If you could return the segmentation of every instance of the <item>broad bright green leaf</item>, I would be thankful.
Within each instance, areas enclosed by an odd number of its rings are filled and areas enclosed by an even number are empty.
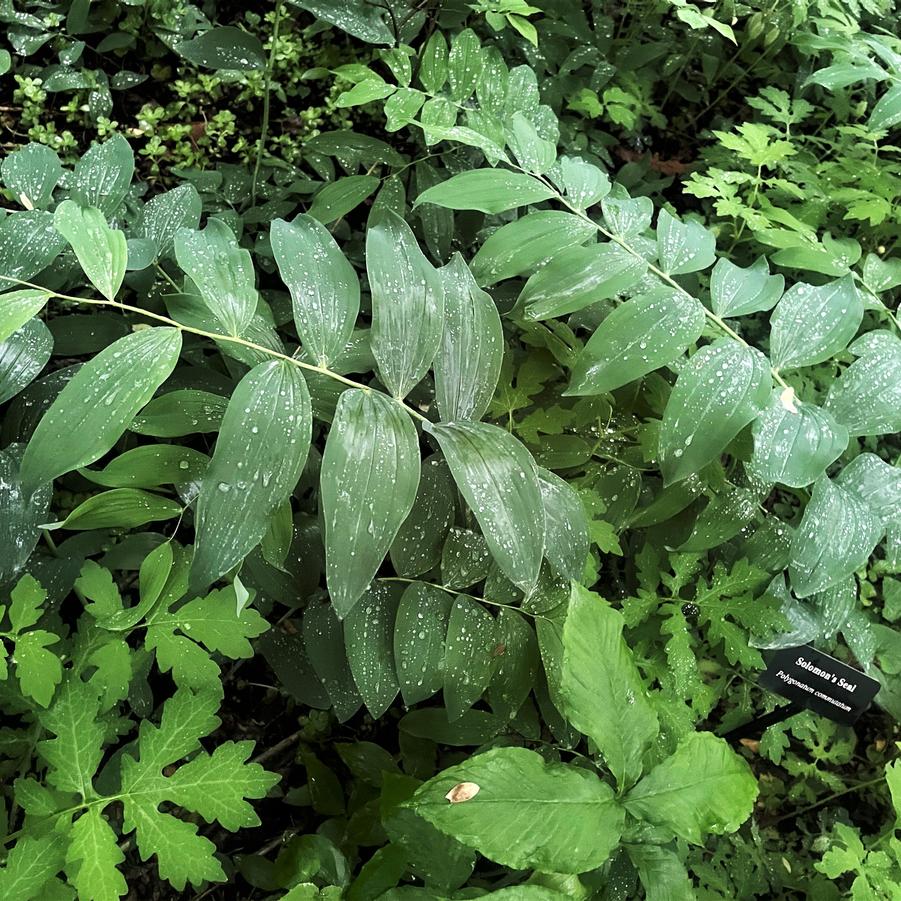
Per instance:
[[[539,176],[553,166],[556,160],[556,146],[554,141],[546,140],[540,136],[535,126],[529,119],[520,112],[516,112],[506,126],[506,142],[522,169]]]
[[[70,833],[70,843],[66,853],[66,870],[69,880],[78,892],[80,897],[91,898],[97,901],[115,901],[128,893],[128,885],[117,867],[126,859],[118,844],[118,837],[101,811],[101,806],[92,806],[75,821]]]
[[[424,377],[440,345],[444,320],[444,289],[441,276],[424,256],[409,226],[397,215],[389,211],[366,233],[366,264],[372,295],[373,317],[371,336],[372,351],[376,359],[380,378],[395,397],[402,398]]]
[[[328,230],[315,219],[305,215],[299,215],[290,223],[277,219],[272,223],[270,237],[273,253],[283,280],[291,292],[295,323],[304,348],[317,364],[327,367],[339,358],[350,340],[359,311],[360,299],[359,283],[354,269],[346,259]]]
[[[397,583],[375,582],[367,590],[344,620],[344,637],[348,663],[358,690],[372,717],[376,720],[383,715],[394,700],[400,689],[395,663],[394,650],[395,623],[403,587]]]
[[[504,429],[484,423],[458,422],[444,425],[425,425],[425,430],[435,437],[446,458],[457,485],[479,523],[492,555],[505,575],[523,590],[528,591],[537,581],[545,544],[545,520],[543,503],[534,461],[523,445]]]
[[[501,227],[489,237],[479,249],[471,263],[473,274],[480,285],[488,286],[539,267],[553,259],[557,254],[570,247],[586,243],[595,233],[595,227],[589,222],[568,212],[558,211],[540,211],[530,213]]]
[[[233,26],[215,26],[190,40],[178,42],[174,49],[182,56],[191,62],[209,69],[245,71],[265,68],[266,56],[259,38]]]
[[[39,143],[32,142],[6,156],[0,166],[0,172],[5,187],[12,192],[19,201],[30,208],[45,209],[51,204],[53,191],[64,172],[58,156],[51,148]],[[24,203],[23,198],[29,203]]]
[[[571,485],[550,471],[539,467],[537,471],[545,514],[546,534],[545,555],[557,572],[566,579],[581,579],[589,550],[588,520],[580,496]]]
[[[749,466],[755,477],[766,483],[777,483],[797,488],[811,484],[840,456],[847,446],[849,438],[847,429],[836,422],[827,411],[815,405],[799,401],[781,390],[773,391],[769,404],[753,423],[754,453]]]
[[[27,211],[8,215],[0,221],[0,285],[4,291],[12,286],[10,279],[30,280],[52,263],[65,247],[65,240],[54,227],[54,215],[44,211]]]
[[[73,201],[66,200],[58,206],[54,216],[54,225],[59,232],[70,244],[86,276],[102,295],[110,300],[114,299],[122,283],[125,272],[128,252],[124,232],[109,227],[101,210],[91,207],[83,208]]]
[[[439,349],[434,361],[435,391],[439,412],[443,421],[478,420],[483,416],[494,394],[500,373],[504,350],[503,331],[499,314],[492,298],[478,287],[461,256],[457,254],[440,272],[444,286],[445,320]]]
[[[320,478],[320,493],[325,529],[327,583],[334,608],[342,619],[365,592],[415,501],[420,474],[418,440],[412,421],[399,404],[376,392],[349,389],[341,395],[323,455]]]
[[[118,209],[128,191],[134,171],[134,155],[128,140],[118,133],[104,142],[93,145],[76,163],[71,182],[71,197],[82,208],[95,207],[106,217],[112,216]]]
[[[678,853],[664,846],[648,843],[630,844],[625,846],[629,859],[638,871],[640,880],[645,890],[646,901],[697,901],[694,886]]]
[[[715,313],[722,317],[742,316],[771,309],[781,297],[784,289],[784,277],[780,275],[771,276],[766,258],[761,256],[752,266],[741,268],[725,258],[720,258],[712,270],[710,283],[711,305]]]
[[[589,770],[545,761],[538,753],[522,748],[509,747],[489,750],[446,770],[420,787],[408,805],[443,832],[474,848],[490,860],[517,869],[534,869],[558,873],[582,873],[603,865],[620,840],[624,822],[623,810],[616,803],[612,790]],[[447,794],[461,799],[451,803]]]
[[[258,295],[255,286],[255,276],[250,252],[240,247],[231,229],[220,219],[210,219],[202,232],[187,228],[178,229],[173,240],[177,263],[195,284],[203,301],[229,335],[241,336],[248,327],[257,309]]]
[[[633,238],[640,235],[649,228],[653,213],[654,205],[649,197],[643,197],[630,198],[625,191],[616,186],[601,202],[604,219],[611,232],[622,238]]]
[[[406,578],[419,576],[436,566],[441,561],[442,549],[456,511],[456,494],[452,477],[446,464],[439,453],[423,460],[416,500],[411,511],[400,527],[390,549],[391,562],[399,575]]]
[[[453,38],[448,58],[448,81],[451,99],[458,102],[466,101],[474,90],[483,65],[480,42],[475,32],[468,28],[463,30]]]
[[[700,336],[704,325],[704,311],[699,301],[681,292],[664,287],[632,299],[618,307],[602,321],[575,361],[571,380],[566,395],[592,395],[611,391],[674,361]]]
[[[196,230],[199,224],[202,206],[202,201],[195,187],[190,184],[184,184],[150,199],[143,207],[138,229],[140,235],[152,242],[157,258],[167,257],[172,252],[176,233],[181,227]]]
[[[679,547],[680,552],[698,552],[718,547],[738,535],[741,530],[755,515],[759,508],[759,498],[755,492],[745,488],[728,485],[713,497],[699,515],[692,528],[691,534]]]
[[[793,538],[789,568],[792,589],[797,596],[802,598],[830,588],[864,565],[884,532],[882,521],[866,502],[846,488],[840,486],[824,475],[815,484],[800,524]]]
[[[668,484],[688,477],[719,456],[730,441],[763,410],[769,399],[771,391],[771,378],[766,358],[758,351],[730,339],[721,339],[695,353],[680,372],[665,409],[660,434],[660,467]]]
[[[243,560],[267,532],[272,514],[293,492],[306,461],[311,438],[312,412],[308,390],[299,369],[285,361],[272,361],[255,367],[239,383],[227,407],[211,462],[204,476],[197,504],[195,531],[196,539],[191,581],[196,590],[203,590]]]
[[[647,269],[647,262],[642,258],[625,250],[613,242],[568,248],[555,255],[548,263],[531,276],[523,289],[518,302],[523,306],[525,315],[528,319],[540,321],[572,313],[631,288],[640,281]]]
[[[874,331],[863,336],[852,344],[850,350],[859,357],[830,385],[824,408],[840,423],[846,427],[852,437],[888,434],[901,431],[901,378],[897,377],[901,369],[901,341],[892,333],[885,331]]]
[[[181,334],[176,328],[161,327],[143,329],[119,339],[87,362],[65,386],[39,422],[26,449],[22,464],[21,476],[24,489],[28,491],[65,473],[92,463],[108,451],[125,431],[138,410],[146,404],[175,366],[181,349]]]
[[[596,204],[610,193],[611,185],[608,175],[593,164],[581,158],[564,156],[559,161],[559,178],[555,177],[555,181],[562,186],[570,203],[577,208],[584,210]]]
[[[6,339],[0,342],[0,403],[4,403],[18,394],[34,380],[50,359],[53,343],[52,335],[42,320],[32,318]]]
[[[813,365],[827,360],[844,349],[856,333],[863,316],[863,302],[851,275],[818,287],[800,283],[793,285],[782,298],[771,317],[771,332],[770,351],[773,364],[777,369],[788,369]]]
[[[622,790],[635,783],[641,775],[643,755],[653,742],[659,730],[657,718],[623,635],[624,620],[621,615],[599,596],[573,583],[563,634],[564,649],[560,691],[564,704],[563,712],[570,723],[593,740]]]
[[[837,478],[837,484],[854,494],[866,503],[876,515],[885,523],[901,519],[901,467],[887,463],[873,453],[861,453],[842,469]]]
[[[132,528],[152,522],[178,517],[184,509],[177,501],[135,488],[116,488],[92,496],[77,506],[62,522],[53,524],[54,528],[82,530],[113,528]]]
[[[34,316],[42,310],[51,295],[47,292],[34,289],[23,289],[0,294],[0,342],[4,342]]]
[[[661,209],[658,217],[657,230],[657,246],[659,263],[663,271],[671,275],[689,273],[705,269],[715,262],[715,237],[711,232],[698,223],[692,221],[682,222],[675,218],[665,209]]]
[[[546,200],[553,196],[554,191],[532,176],[503,169],[480,169],[459,173],[420,194],[415,203],[414,208],[424,203],[430,203],[454,210],[475,210],[490,214],[494,214]]]
[[[708,732],[692,732],[681,740],[674,754],[661,762],[625,796],[624,805],[631,814],[654,825],[664,828],[691,843],[700,844],[710,833],[719,834],[734,832],[751,815],[758,792],[757,782],[747,763],[731,749],[726,742]]]
[[[408,586],[400,600],[395,623],[394,650],[398,677],[405,705],[411,706],[432,696],[443,687],[444,675],[445,638],[453,600],[451,595],[427,583],[415,582]]]
[[[498,643],[498,630],[494,619],[482,605],[460,594],[455,600],[449,616],[444,666],[444,697],[449,722],[455,721],[479,699],[488,685],[496,662],[495,655]]]

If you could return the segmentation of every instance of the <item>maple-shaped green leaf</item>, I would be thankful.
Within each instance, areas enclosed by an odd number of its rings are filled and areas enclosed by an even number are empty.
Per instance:
[[[44,886],[62,867],[65,849],[65,837],[59,833],[51,832],[38,836],[26,835],[19,838],[11,847],[4,866],[0,868],[0,897],[7,901],[28,901],[40,898]]]
[[[63,685],[51,707],[38,715],[44,729],[53,734],[55,738],[38,742],[37,753],[48,766],[47,783],[60,791],[77,793],[83,798],[93,794],[92,781],[102,758],[105,727],[97,721],[99,706],[97,695],[92,687],[76,678],[71,678]]]
[[[148,650],[156,650],[157,664],[163,672],[171,671],[177,685],[195,689],[222,692],[218,666],[210,657],[210,653],[220,653],[231,659],[251,658],[253,651],[248,639],[257,637],[268,629],[268,624],[253,607],[245,605],[239,612],[234,586],[212,591],[206,596],[191,600],[174,609],[170,606],[178,598],[171,598],[157,607],[148,619],[148,628],[145,645]]]
[[[58,655],[46,648],[59,642],[59,636],[46,630],[34,630],[19,636],[16,642],[16,651],[13,659],[16,664],[16,672],[23,695],[33,698],[41,707],[48,707],[56,688],[62,679],[62,666]]]
[[[116,834],[98,804],[89,808],[85,814],[75,821],[69,833],[70,843],[66,853],[66,872],[69,882],[78,892],[80,898],[89,898],[93,901],[115,901],[129,892],[123,876],[117,867],[126,858],[119,847]]]
[[[223,750],[210,755],[202,752],[189,763],[167,778],[162,772],[198,749],[201,740],[218,726],[218,696],[209,692],[196,693],[182,687],[165,703],[159,727],[147,720],[141,724],[136,752],[123,755],[121,762],[121,795],[124,811],[123,828],[125,833],[136,831],[136,842],[142,861],[156,854],[160,875],[181,892],[189,881],[198,886],[204,881],[224,881],[226,877],[215,855],[215,846],[199,833],[196,825],[159,810],[160,804],[167,801],[220,822],[227,828],[252,824],[255,818],[242,799],[262,797],[277,779],[257,765],[242,763],[250,753],[250,743],[226,743]]]
[[[225,828],[233,832],[243,828],[259,825],[260,821],[254,809],[245,798],[263,798],[279,779],[277,775],[267,771],[259,764],[246,762],[253,750],[253,741],[228,741],[216,747],[212,755],[201,754],[179,769],[167,782],[167,799],[199,814],[209,823],[217,821]]]

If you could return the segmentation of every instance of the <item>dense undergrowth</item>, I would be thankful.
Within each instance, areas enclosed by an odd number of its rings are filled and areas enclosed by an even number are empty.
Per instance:
[[[0,660],[3,901],[154,899],[633,899],[897,899],[901,873],[898,719],[901,714],[901,443],[898,233],[901,228],[901,39],[889,0],[599,1],[277,0],[249,13],[242,4],[161,0],[42,3],[0,2],[4,209],[0,221]],[[786,703],[757,684],[769,651],[812,644],[880,681],[876,703],[851,727],[805,710],[739,741],[717,737]]]

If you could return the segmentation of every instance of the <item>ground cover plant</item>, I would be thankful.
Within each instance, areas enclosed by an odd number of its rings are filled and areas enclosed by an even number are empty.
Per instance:
[[[253,11],[223,1],[0,2],[3,149],[0,224],[0,817],[0,899],[510,899],[895,899],[901,884],[899,720],[901,713],[901,409],[898,230],[901,46],[893,3],[877,0],[574,2],[277,0]],[[773,651],[813,645],[880,684],[875,702],[852,726],[787,704],[758,681]]]

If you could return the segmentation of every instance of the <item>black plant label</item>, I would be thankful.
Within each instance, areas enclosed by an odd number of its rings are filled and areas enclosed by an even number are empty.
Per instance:
[[[853,724],[867,708],[880,688],[880,683],[858,670],[812,647],[805,646],[776,650],[769,658],[768,665],[760,678],[761,685],[795,703],[842,724]]]

